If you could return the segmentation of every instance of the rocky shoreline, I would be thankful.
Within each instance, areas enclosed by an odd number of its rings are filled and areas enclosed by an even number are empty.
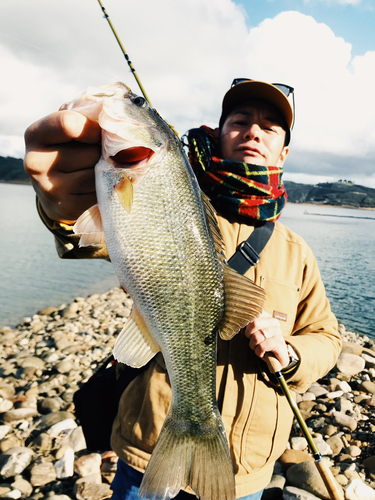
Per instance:
[[[0,498],[19,498],[61,500],[103,500],[111,497],[110,484],[115,474],[117,457],[111,452],[101,454],[87,450],[85,439],[74,412],[73,396],[79,387],[88,380],[95,370],[111,353],[116,338],[130,312],[132,302],[118,287],[103,294],[77,299],[70,304],[45,309],[31,317],[25,318],[16,328],[0,327]],[[340,331],[344,343],[342,352],[336,366],[326,377],[310,387],[304,395],[297,395],[297,402],[321,453],[329,463],[346,500],[375,500],[375,342],[366,337],[347,331],[340,324]],[[264,500],[299,500],[329,499],[301,432],[295,422],[291,435],[288,448],[277,463],[272,481],[263,495]]]

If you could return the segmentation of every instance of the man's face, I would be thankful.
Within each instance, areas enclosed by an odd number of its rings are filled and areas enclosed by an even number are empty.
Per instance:
[[[286,133],[282,126],[282,118],[276,108],[264,101],[256,100],[252,100],[244,103],[235,108],[227,117],[222,128],[220,137],[221,157],[224,159],[243,162],[263,166],[273,166],[282,167],[290,148],[284,146],[285,137]]]

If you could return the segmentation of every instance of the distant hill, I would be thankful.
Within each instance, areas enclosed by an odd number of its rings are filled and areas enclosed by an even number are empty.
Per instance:
[[[29,177],[24,170],[23,165],[23,160],[18,158],[8,157],[4,157],[0,156],[0,182],[5,182],[25,184],[32,184]]]
[[[349,182],[320,183],[315,185],[294,183],[290,181],[284,181],[285,186],[288,196],[288,201],[295,203],[310,203],[322,205],[323,204],[337,206],[343,206],[357,208],[375,208],[375,189],[354,184]]]
[[[284,181],[285,186],[288,196],[288,201],[294,203],[303,203],[324,204],[338,206],[344,206],[356,208],[375,208],[375,189],[365,187],[348,182],[321,183],[314,185],[297,183],[289,181]],[[23,160],[18,158],[4,157],[0,157],[0,182],[27,184],[31,183],[29,176],[25,172],[23,166]]]

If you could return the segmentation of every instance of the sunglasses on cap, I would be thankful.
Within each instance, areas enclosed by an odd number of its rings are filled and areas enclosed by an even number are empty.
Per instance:
[[[290,86],[285,84],[276,83],[272,83],[270,84],[276,87],[288,98],[292,95],[293,122],[291,126],[291,130],[293,128],[295,121],[295,109],[294,92],[294,88]],[[235,78],[231,84],[231,88],[241,83],[254,81],[256,81],[248,78]]]

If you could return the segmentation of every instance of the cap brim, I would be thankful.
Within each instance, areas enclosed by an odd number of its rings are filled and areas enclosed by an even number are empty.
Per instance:
[[[222,107],[222,116],[226,116],[238,105],[245,101],[253,99],[261,99],[274,105],[280,112],[285,120],[285,121],[290,130],[293,123],[293,109],[287,97],[283,92],[273,85],[265,82],[255,81],[245,81],[233,86],[224,96]]]

